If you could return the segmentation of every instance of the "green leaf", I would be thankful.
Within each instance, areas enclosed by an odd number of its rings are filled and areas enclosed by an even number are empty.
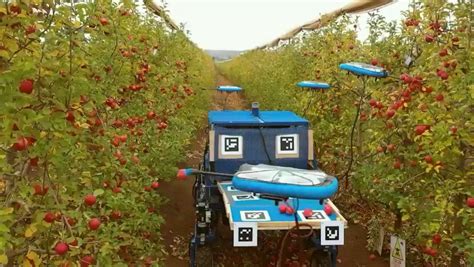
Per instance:
[[[1,254],[0,257],[0,264],[6,265],[7,263],[8,265],[8,259],[7,255],[3,254]]]
[[[104,190],[102,189],[96,189],[95,191],[94,189],[93,195],[98,196],[102,195],[103,193],[104,195]]]

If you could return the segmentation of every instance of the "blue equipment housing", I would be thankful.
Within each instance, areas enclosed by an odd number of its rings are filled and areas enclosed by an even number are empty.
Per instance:
[[[250,111],[210,111],[208,115],[210,127],[209,161],[212,167],[212,171],[227,173],[235,173],[241,165],[245,163],[252,164],[265,163],[275,165],[307,169],[308,160],[313,159],[313,157],[308,155],[308,121],[289,111],[257,111],[257,117]],[[277,143],[286,137],[292,141],[294,146],[292,151],[285,152],[281,153],[281,144]],[[226,143],[230,141],[227,145],[235,145],[234,151],[226,151]],[[280,147],[280,153],[277,152]]]

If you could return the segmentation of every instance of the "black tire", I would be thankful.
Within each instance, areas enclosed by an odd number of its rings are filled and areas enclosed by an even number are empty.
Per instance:
[[[322,250],[316,250],[312,253],[311,260],[311,267],[328,267],[332,266],[331,261],[331,255],[329,252]]]

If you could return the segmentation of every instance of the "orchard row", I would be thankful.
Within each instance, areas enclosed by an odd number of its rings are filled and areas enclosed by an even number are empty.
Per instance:
[[[292,43],[271,51],[253,50],[221,66],[226,74],[245,88],[249,98],[261,102],[264,109],[290,109],[305,115],[311,121],[318,160],[324,169],[342,179],[341,198],[366,203],[365,217],[368,221],[369,233],[369,249],[375,250],[379,227],[383,227],[387,233],[400,236],[408,241],[409,266],[432,265],[445,266],[449,263],[470,265],[474,263],[473,225],[474,187],[472,174],[473,138],[472,110],[474,73],[472,69],[472,34],[469,19],[472,3],[449,3],[445,1],[423,1],[413,1],[409,10],[403,12],[403,21],[388,21],[376,13],[369,15],[369,37],[363,41],[357,38],[357,18],[341,17],[324,28],[308,34],[302,41]],[[357,77],[338,70],[339,64],[353,61],[380,66],[389,71],[390,77],[383,79]],[[297,88],[295,84],[302,80],[318,80],[331,84],[332,88],[324,92],[312,92]]]
[[[0,6],[0,96],[0,202],[0,264],[32,266],[117,266],[157,264],[159,257],[163,255],[160,243],[160,226],[163,222],[158,209],[165,201],[159,194],[161,181],[175,173],[175,164],[185,156],[184,149],[207,110],[208,89],[214,78],[212,61],[181,32],[168,30],[155,15],[144,12],[127,2],[98,1],[89,4],[61,5],[46,1],[40,2],[12,3]]]

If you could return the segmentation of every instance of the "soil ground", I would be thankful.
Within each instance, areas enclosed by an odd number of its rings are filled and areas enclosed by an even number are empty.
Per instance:
[[[165,220],[161,230],[164,245],[168,255],[160,265],[172,267],[189,266],[187,253],[189,240],[194,228],[194,219],[195,209],[191,192],[193,184],[193,178],[184,181],[172,180],[171,182],[163,183],[160,190],[165,197],[171,200],[162,208],[161,213]],[[277,256],[279,237],[274,235],[266,235],[259,239],[260,246],[256,248],[232,248],[232,234],[228,226],[219,224],[219,241],[211,248],[214,266],[272,266]],[[365,266],[369,267],[388,266],[388,262],[379,256],[370,261],[369,257],[370,253],[366,248],[366,231],[361,225],[351,224],[345,233],[345,245],[340,247],[337,266],[344,267]],[[190,146],[188,159],[182,163],[177,167],[197,167],[201,159],[207,136],[206,127],[202,127],[196,134],[196,138]],[[216,91],[213,95],[211,110],[221,110],[225,101],[227,109],[249,109],[247,102],[241,94],[233,93],[226,100],[225,95]],[[231,85],[232,83],[219,73],[216,78],[217,85]],[[207,121],[203,121],[203,125],[207,125]],[[351,210],[346,207],[342,210]],[[305,266],[303,265],[290,265],[294,266]]]

